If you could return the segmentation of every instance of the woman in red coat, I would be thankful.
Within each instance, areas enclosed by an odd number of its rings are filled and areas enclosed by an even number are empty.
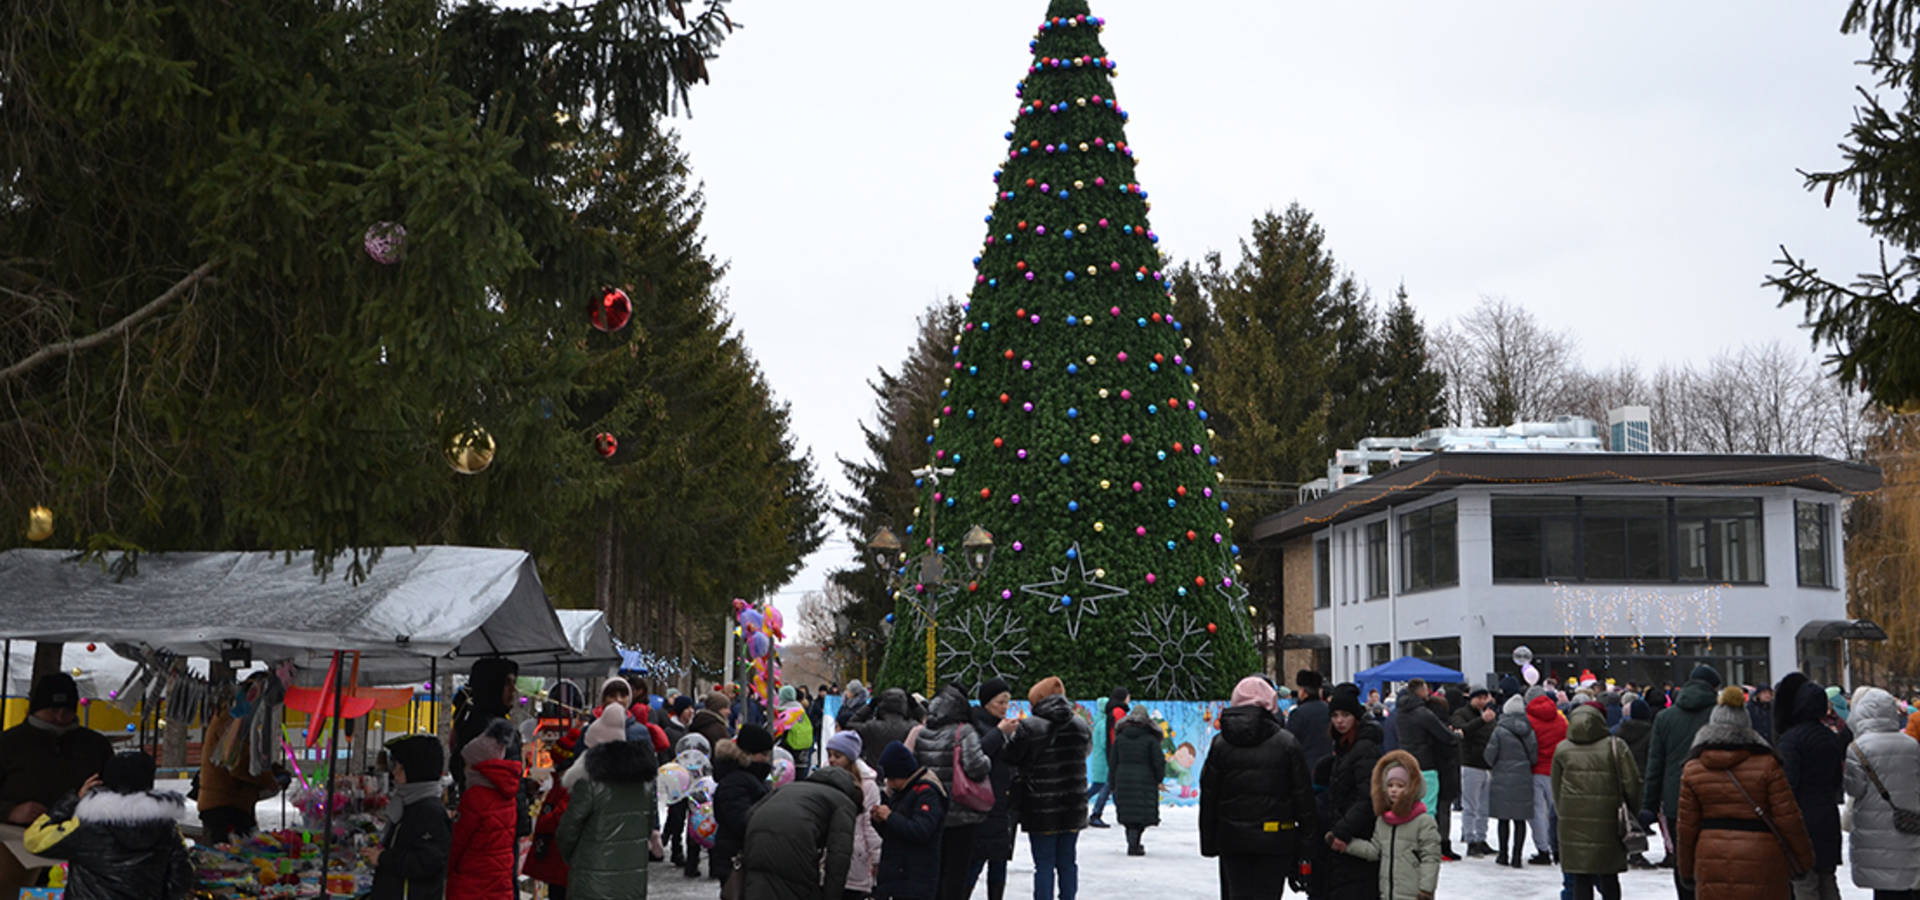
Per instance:
[[[517,893],[515,884],[517,797],[522,772],[521,761],[503,759],[505,750],[515,737],[512,726],[503,719],[494,719],[481,736],[470,741],[461,751],[466,767],[467,786],[460,799],[457,817],[453,825],[445,900],[515,900]]]

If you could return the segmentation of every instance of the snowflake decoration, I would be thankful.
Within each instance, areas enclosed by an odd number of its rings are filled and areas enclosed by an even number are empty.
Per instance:
[[[1163,606],[1158,611],[1142,610],[1134,620],[1132,651],[1133,671],[1143,687],[1142,697],[1199,698],[1213,667],[1207,652],[1207,634],[1204,624],[1192,614],[1172,606]]]
[[[1068,553],[1069,567],[1050,567],[1054,580],[1021,586],[1023,592],[1042,597],[1048,601],[1046,609],[1049,614],[1064,614],[1069,637],[1075,639],[1083,616],[1099,616],[1098,601],[1129,595],[1129,591],[1123,588],[1098,582],[1087,567],[1084,555],[1076,541]],[[1073,576],[1072,566],[1075,562],[1079,565],[1077,578]]]
[[[981,604],[964,611],[954,621],[941,625],[937,669],[943,679],[971,686],[994,676],[1008,679],[1024,670],[1029,651],[1026,629],[1019,624],[1011,609]]]

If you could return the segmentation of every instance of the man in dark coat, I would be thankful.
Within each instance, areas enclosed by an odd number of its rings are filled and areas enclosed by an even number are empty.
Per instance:
[[[910,713],[910,702],[906,692],[899,688],[889,688],[882,691],[872,705],[872,716],[854,727],[862,740],[862,759],[878,771],[880,754],[889,743],[902,742],[917,723]]]
[[[1200,850],[1204,857],[1218,858],[1222,894],[1231,900],[1276,895],[1283,880],[1301,892],[1306,887],[1298,865],[1321,840],[1306,756],[1295,739],[1275,718],[1275,696],[1272,687],[1259,676],[1248,676],[1234,688],[1229,707],[1218,716],[1220,731],[1213,739],[1200,776]]]
[[[1436,799],[1443,799],[1440,792],[1445,788],[1444,764],[1458,753],[1460,738],[1428,704],[1429,688],[1422,679],[1412,679],[1397,701],[1392,724],[1398,737],[1399,747],[1414,757],[1420,766],[1426,785]],[[1456,859],[1449,845],[1450,803],[1436,802],[1429,805],[1442,834],[1442,857]]]
[[[453,735],[450,744],[449,769],[456,785],[465,789],[465,765],[461,752],[469,741],[481,735],[492,720],[510,717],[517,694],[516,679],[518,671],[518,663],[507,657],[483,657],[473,663],[466,686],[469,699],[455,715],[452,725]],[[507,750],[508,758],[518,758],[520,748],[517,740]]]
[[[1792,672],[1778,684],[1771,728],[1780,735],[1773,743],[1800,810],[1815,853],[1814,873],[1819,881],[1836,882],[1836,870],[1841,861],[1841,826],[1839,808],[1843,801],[1847,748],[1853,739],[1849,728],[1835,734],[1823,721],[1830,707],[1825,689],[1799,672]]]
[[[1286,727],[1305,754],[1310,772],[1316,770],[1320,763],[1333,754],[1330,732],[1329,707],[1322,697],[1323,677],[1313,670],[1301,670],[1295,674],[1300,700],[1287,715]]]
[[[1650,825],[1658,819],[1668,847],[1672,848],[1678,825],[1680,787],[1682,772],[1691,752],[1695,735],[1709,720],[1722,680],[1717,670],[1703,664],[1695,667],[1673,704],[1656,715],[1649,745],[1640,815],[1642,825]],[[1693,900],[1692,885],[1682,881],[1676,870],[1675,881],[1678,900]]]
[[[1747,704],[1747,709],[1753,729],[1765,740],[1773,743],[1776,735],[1774,705],[1775,693],[1772,687],[1764,683],[1753,689]]]
[[[1012,858],[1014,832],[1009,804],[1014,772],[1006,757],[1011,735],[1017,731],[1017,723],[1005,718],[1011,699],[1011,685],[999,678],[989,678],[980,685],[977,695],[980,705],[972,709],[973,724],[983,753],[992,761],[989,780],[994,792],[995,803],[976,833],[968,882],[969,888],[976,883],[982,870],[988,871],[988,900],[1002,900],[1007,880],[1006,865]]]
[[[742,726],[738,739],[726,739],[715,745],[713,755],[715,786],[712,799],[717,830],[710,856],[710,877],[724,882],[734,868],[734,860],[744,844],[751,808],[768,793],[767,778],[771,773],[771,753],[775,740],[764,727],[748,724]]]
[[[688,731],[702,735],[707,739],[710,747],[717,747],[719,741],[729,738],[732,734],[729,724],[730,700],[724,693],[713,691],[706,696],[702,709],[695,713],[688,725]]]
[[[100,773],[114,754],[111,742],[104,736],[78,724],[79,691],[72,677],[64,672],[53,672],[39,678],[30,689],[27,720],[0,734],[0,816],[13,825],[30,825],[68,794],[77,792],[89,778]]]
[[[854,820],[860,809],[861,791],[847,770],[829,766],[814,771],[805,781],[793,783],[769,794],[764,801],[751,809],[740,857],[745,900],[810,900],[840,896],[844,890],[852,856]]]
[[[1491,856],[1493,849],[1486,843],[1488,794],[1490,787],[1490,767],[1485,760],[1486,746],[1493,733],[1497,717],[1491,705],[1492,693],[1484,688],[1478,688],[1469,695],[1466,703],[1452,714],[1450,724],[1460,735],[1459,752],[1463,817],[1462,835],[1469,857]]]

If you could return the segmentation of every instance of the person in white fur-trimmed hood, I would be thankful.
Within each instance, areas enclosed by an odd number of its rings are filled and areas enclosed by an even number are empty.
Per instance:
[[[196,876],[176,822],[184,807],[184,799],[179,793],[154,791],[155,765],[150,755],[130,750],[113,756],[99,775],[89,778],[80,790],[37,819],[26,832],[24,844],[30,853],[69,861],[68,900],[181,900],[195,886]]]

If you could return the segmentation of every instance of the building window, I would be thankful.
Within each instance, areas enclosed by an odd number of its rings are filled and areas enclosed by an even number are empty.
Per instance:
[[[1795,526],[1798,578],[1799,585],[1809,587],[1835,587],[1830,544],[1832,507],[1828,504],[1795,501]]]
[[[1761,500],[1754,498],[1496,497],[1491,502],[1491,541],[1493,578],[1502,581],[1676,582],[1760,583],[1764,581]]]
[[[1391,644],[1385,642],[1368,644],[1368,654],[1369,662],[1367,667],[1370,668],[1381,665],[1391,661]]]
[[[1387,596],[1390,590],[1388,528],[1388,521],[1380,520],[1366,525],[1367,599],[1373,599]]]
[[[1315,541],[1315,560],[1314,567],[1315,589],[1315,608],[1328,608],[1331,604],[1331,573],[1330,542],[1324,539]]]
[[[1402,655],[1415,657],[1450,669],[1461,670],[1461,639],[1457,637],[1450,637],[1403,641],[1401,645]]]
[[[1583,498],[1581,505],[1581,525],[1583,576],[1588,581],[1628,582],[1669,581],[1671,556],[1668,543],[1668,504],[1665,498]]]
[[[1457,505],[1453,500],[1403,514],[1400,518],[1403,589],[1409,592],[1458,585],[1457,544]]]
[[[1493,497],[1492,503],[1493,576],[1499,580],[1574,580],[1579,578],[1577,533],[1578,499],[1573,497]]]
[[[1714,499],[1678,499],[1674,501],[1675,530],[1677,547],[1677,575],[1679,580],[1731,583],[1759,583],[1764,581],[1761,501],[1756,498],[1718,498]]]

